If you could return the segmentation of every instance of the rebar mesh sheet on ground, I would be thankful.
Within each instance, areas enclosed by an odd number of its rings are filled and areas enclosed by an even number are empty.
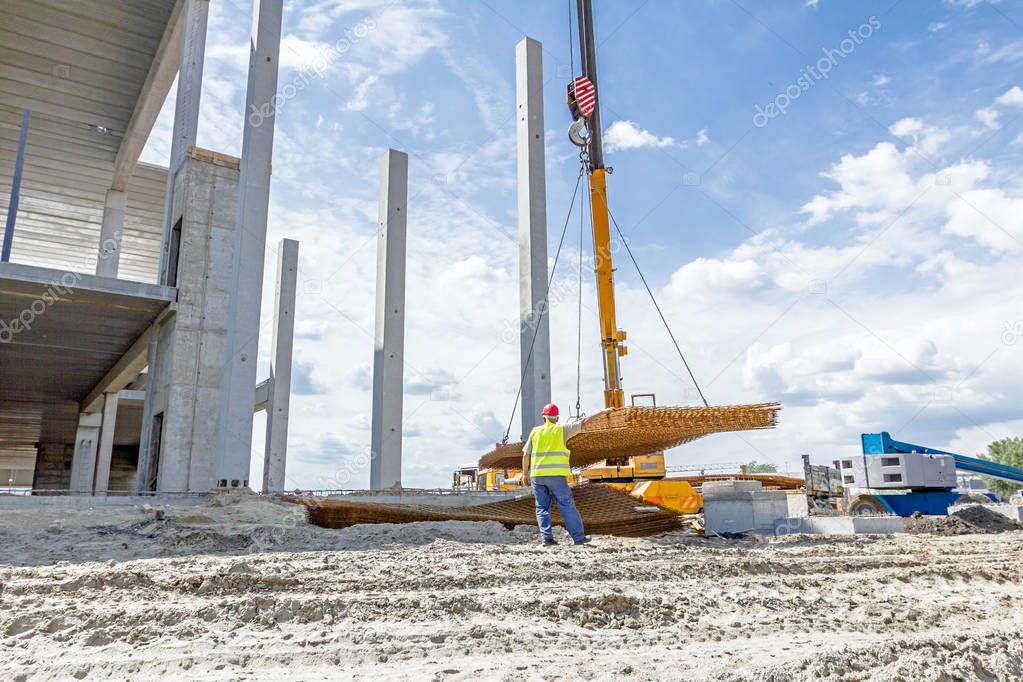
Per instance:
[[[307,506],[309,523],[326,528],[342,528],[361,523],[407,523],[421,521],[495,521],[510,527],[517,525],[537,525],[534,500],[530,494],[522,497],[464,507],[387,504],[336,499],[318,499],[286,497],[288,501]],[[646,536],[683,528],[679,515],[672,511],[656,507],[616,489],[598,484],[586,484],[573,489],[575,502],[583,519],[587,533],[635,537]],[[556,505],[552,505],[552,522],[557,525],[564,525]]]
[[[581,433],[571,439],[567,444],[571,451],[571,466],[576,467],[585,466],[609,457],[627,457],[659,452],[714,433],[774,428],[777,421],[777,413],[781,408],[777,402],[745,405],[702,407],[629,407],[603,411],[588,419]],[[523,443],[501,445],[483,456],[479,463],[481,467],[504,468],[521,466]]]

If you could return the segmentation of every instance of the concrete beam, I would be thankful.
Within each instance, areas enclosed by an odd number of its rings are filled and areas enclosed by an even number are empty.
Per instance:
[[[389,150],[382,156],[379,201],[378,246],[376,292],[376,307],[371,446],[370,489],[377,490],[401,486],[405,285],[408,172],[408,155],[402,152]]]
[[[74,273],[74,283],[73,289],[77,292],[86,291],[124,296],[141,297],[169,302],[174,302],[177,297],[177,290],[173,287],[123,280],[112,280],[92,275]],[[67,271],[29,265],[10,263],[0,263],[0,280],[12,280],[47,285],[55,285],[60,284]]]
[[[109,189],[106,194],[103,213],[96,269],[96,276],[116,278],[118,273],[123,229],[127,204],[127,193],[121,190]]]
[[[159,283],[168,283],[167,263],[169,258],[170,238],[172,225],[170,218],[176,174],[190,147],[196,144],[200,106],[209,6],[209,0],[186,0],[183,34],[178,73],[178,84],[173,128],[172,132],[163,229],[163,239],[159,275]]]
[[[521,401],[521,422],[523,438],[527,437],[533,427],[539,424],[541,410],[551,399],[550,356],[551,352],[548,301],[548,275],[543,97],[542,44],[534,39],[524,38],[516,47],[516,85],[517,119],[520,300],[520,368],[523,379]]]
[[[190,0],[175,0],[168,22],[119,147],[114,164],[114,171],[111,190],[124,192],[136,166],[178,72],[181,58],[185,25],[185,7]]]
[[[274,379],[271,377],[256,385],[255,390],[255,395],[253,412],[256,413],[267,410]]]
[[[98,451],[97,452],[94,479],[90,487],[93,492],[106,492],[109,488],[109,481],[117,416],[118,402],[118,392],[111,392],[104,395],[102,418]]]
[[[299,242],[283,238],[278,244],[278,256],[272,353],[271,358],[271,388],[268,401],[262,493],[278,492],[284,489],[290,404],[290,396],[297,287],[297,275]]]
[[[255,375],[257,362],[265,249],[275,118],[274,104],[277,91],[283,0],[256,0],[252,32],[243,137],[237,226],[235,230],[225,349],[222,406],[219,423],[218,484],[228,486],[248,479],[250,465]]]
[[[145,390],[120,389],[117,393],[119,405],[126,406],[142,406],[145,401]]]
[[[130,384],[146,367],[149,363],[149,349],[162,322],[167,316],[174,313],[174,305],[169,304],[167,308],[154,320],[152,324],[133,344],[129,349],[115,364],[102,379],[88,394],[81,404],[83,412],[94,412],[102,409],[102,402],[104,394],[119,391]]]

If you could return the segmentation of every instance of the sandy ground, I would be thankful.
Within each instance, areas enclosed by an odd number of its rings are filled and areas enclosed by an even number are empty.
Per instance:
[[[649,679],[1002,680],[1023,678],[1023,534],[816,539],[794,536],[768,542],[705,539],[679,534],[647,539],[596,538],[592,546],[539,548],[532,529],[457,522],[324,530],[303,524],[300,508],[253,499],[224,506],[169,508],[163,521],[139,508],[78,512],[50,510],[0,511],[0,679],[349,679]]]

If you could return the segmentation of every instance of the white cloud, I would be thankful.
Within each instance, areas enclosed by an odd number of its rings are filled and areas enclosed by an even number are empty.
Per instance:
[[[1023,245],[1023,198],[1008,196],[1000,189],[976,189],[962,193],[960,201],[951,201],[947,209],[948,221],[943,228],[947,233],[976,240],[980,244],[996,251],[1019,251]]]
[[[889,132],[896,137],[903,137],[917,133],[923,129],[923,123],[921,119],[917,118],[904,118],[889,126]]]
[[[363,111],[369,106],[368,93],[371,87],[379,81],[379,77],[375,75],[369,75],[357,84],[354,89],[353,96],[343,104],[343,110],[348,111]]]
[[[670,137],[658,137],[645,129],[641,129],[633,122],[629,120],[614,121],[604,134],[604,141],[609,151],[624,150],[642,148],[659,148],[675,146],[677,141]]]
[[[988,129],[997,129],[1001,127],[998,121],[1000,115],[998,111],[990,107],[985,107],[975,112],[975,117],[985,125]]]
[[[950,132],[944,129],[932,126],[924,126],[922,119],[909,117],[898,120],[888,128],[892,135],[901,139],[913,148],[926,156],[930,156],[939,152],[952,136]]]
[[[871,84],[875,87],[882,87],[886,86],[891,83],[891,78],[887,75],[882,73],[874,76]]]
[[[975,56],[984,64],[1011,63],[1023,60],[1023,39],[1019,39],[1003,45],[996,50],[992,50],[989,43],[981,43],[976,51]]]
[[[697,147],[701,147],[711,142],[706,128],[705,128],[698,131],[696,141]]]
[[[1023,420],[1017,419],[1003,422],[960,428],[956,430],[955,437],[950,444],[949,451],[970,456],[987,453],[987,444],[995,440],[1013,437],[1019,437],[1023,432]]]
[[[1023,106],[1023,90],[1018,86],[1014,86],[995,99],[995,102],[1002,105],[1011,106]]]

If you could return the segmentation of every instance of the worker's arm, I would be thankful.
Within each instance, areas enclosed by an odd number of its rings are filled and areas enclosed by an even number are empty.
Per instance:
[[[531,483],[530,471],[531,449],[531,437],[526,439],[523,449],[522,466],[522,481],[524,486],[529,486]]]
[[[563,428],[563,436],[566,444],[575,436],[579,434],[582,430],[585,420],[580,420],[566,423]]]

